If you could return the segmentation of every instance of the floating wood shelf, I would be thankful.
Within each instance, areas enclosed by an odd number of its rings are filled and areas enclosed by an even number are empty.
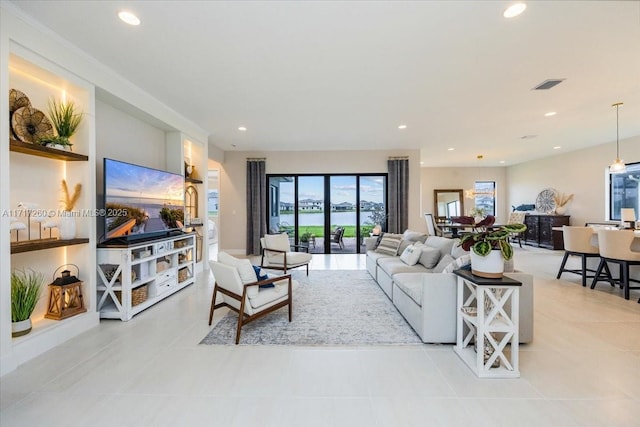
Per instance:
[[[21,253],[46,249],[89,243],[89,238],[74,238],[76,239],[63,240],[57,239],[29,240],[21,242],[11,242],[11,254]]]
[[[185,181],[189,183],[202,184],[203,182],[203,181],[198,179],[187,177],[186,176]]]
[[[29,143],[25,143],[14,139],[10,139],[10,151],[53,159],[67,161],[88,161],[88,156],[68,151],[65,151]]]

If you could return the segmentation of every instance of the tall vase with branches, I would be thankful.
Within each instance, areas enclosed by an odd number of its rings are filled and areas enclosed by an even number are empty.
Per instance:
[[[73,193],[70,193],[66,180],[62,180],[63,199],[61,200],[63,205],[63,210],[60,215],[58,227],[59,227],[59,239],[68,240],[75,238],[76,230],[76,224],[75,217],[72,211],[77,203],[80,196],[82,186],[79,182],[75,185]]]

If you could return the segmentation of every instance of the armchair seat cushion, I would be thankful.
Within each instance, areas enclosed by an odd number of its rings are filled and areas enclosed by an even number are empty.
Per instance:
[[[292,267],[299,265],[305,264],[311,261],[312,255],[307,253],[301,252],[287,252],[286,256],[287,258],[287,266]],[[284,254],[280,253],[266,257],[267,264],[266,266],[270,265],[273,266],[284,266]]]
[[[274,287],[270,288],[261,288],[255,297],[249,299],[250,306],[254,309],[259,309],[266,308],[270,305],[274,305],[288,298],[288,280],[285,279],[279,282],[276,282]],[[292,291],[296,289],[298,285],[298,281],[292,280]]]

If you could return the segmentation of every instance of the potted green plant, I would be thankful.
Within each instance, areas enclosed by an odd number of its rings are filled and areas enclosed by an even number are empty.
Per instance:
[[[39,299],[44,281],[44,277],[41,273],[30,270],[26,271],[18,270],[11,273],[11,306],[12,328],[12,336],[15,337],[27,334],[31,331],[32,325],[30,317]]]
[[[70,150],[72,145],[70,141],[71,136],[75,133],[82,120],[82,112],[77,114],[75,104],[71,101],[57,103],[54,99],[50,99],[48,108],[49,118],[56,130],[57,134],[56,136],[41,138],[38,142],[42,145],[51,146],[55,148]]]
[[[472,273],[481,277],[492,278],[497,278],[501,277],[504,270],[504,261],[508,261],[512,259],[513,255],[513,248],[508,240],[512,234],[524,232],[528,227],[524,224],[518,223],[503,225],[494,230],[489,227],[493,222],[493,217],[489,216],[482,221],[474,225],[479,231],[471,232],[466,234],[461,238],[460,245],[465,250],[470,251],[471,259]]]

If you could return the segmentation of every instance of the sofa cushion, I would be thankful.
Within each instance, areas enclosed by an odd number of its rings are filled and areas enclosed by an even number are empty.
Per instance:
[[[447,254],[442,257],[438,263],[433,269],[432,273],[442,273],[446,267],[450,264],[456,260],[452,257],[453,256]]]
[[[401,261],[399,257],[391,257],[387,258],[383,258],[378,260],[378,265],[389,277],[393,277],[395,274],[402,273],[421,273],[419,272],[427,273],[430,271],[420,264],[418,263],[412,266],[410,266]]]
[[[395,285],[414,301],[418,306],[422,306],[423,288],[424,290],[423,279],[423,273],[403,273],[394,277],[394,281]]]
[[[434,268],[437,264],[441,257],[441,253],[439,249],[427,246],[422,246],[421,257],[420,255],[419,263],[423,265],[426,268],[430,269]]]
[[[451,273],[455,270],[463,268],[471,265],[471,258],[468,254],[456,259],[448,265],[444,269],[443,273]]]
[[[378,246],[375,250],[376,252],[385,254],[390,255],[397,255],[398,249],[400,245],[402,236],[401,234],[384,233],[380,242]]]
[[[400,258],[405,264],[412,266],[416,264],[420,258],[422,253],[422,249],[421,246],[410,245],[401,253]]]
[[[403,240],[405,240],[413,242],[419,242],[424,243],[427,237],[427,234],[420,232],[407,229],[403,234],[402,236]]]
[[[426,245],[432,247],[436,248],[440,250],[442,256],[446,254],[451,254],[452,249],[454,245],[460,241],[457,239],[452,239],[436,236],[428,236],[425,242]]]
[[[408,240],[402,239],[399,246],[397,253],[398,254],[402,254],[406,248],[414,244],[415,242]]]

